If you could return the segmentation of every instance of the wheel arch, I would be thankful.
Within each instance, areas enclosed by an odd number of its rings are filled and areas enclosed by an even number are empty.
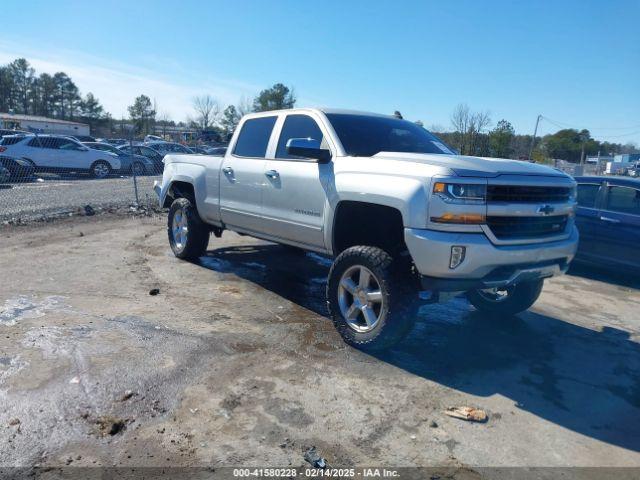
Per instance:
[[[366,245],[378,247],[392,254],[405,250],[404,237],[404,222],[401,210],[395,205],[368,202],[353,200],[340,200],[333,209],[330,239],[331,250],[334,256],[350,247],[357,245]]]

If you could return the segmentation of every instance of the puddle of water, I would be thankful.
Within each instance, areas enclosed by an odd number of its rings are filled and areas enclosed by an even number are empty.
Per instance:
[[[61,303],[64,297],[58,296],[49,296],[39,300],[32,296],[22,295],[4,301],[6,302],[0,313],[0,325],[9,326],[15,325],[19,321],[23,319],[41,317],[45,315],[46,311],[60,308],[62,305]]]
[[[255,262],[244,262],[243,265],[249,267],[259,268],[262,269],[266,269],[266,265]]]
[[[228,261],[222,260],[218,258],[208,256],[204,256],[199,258],[199,263],[203,266],[210,269],[217,271],[228,271],[232,269],[231,265]]]
[[[307,257],[312,259],[313,260],[318,264],[322,266],[329,267],[333,264],[332,260],[328,258],[312,252],[308,252],[306,255]]]

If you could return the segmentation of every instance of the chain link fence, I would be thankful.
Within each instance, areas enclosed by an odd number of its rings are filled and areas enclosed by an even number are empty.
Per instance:
[[[127,145],[117,145],[106,142],[85,142],[54,135],[4,135],[0,144],[0,224],[16,224],[62,216],[78,214],[92,214],[104,211],[154,209],[158,207],[157,197],[153,189],[154,181],[161,180],[164,153],[149,148],[148,156],[132,153],[132,149],[139,151],[139,145],[131,142]]]

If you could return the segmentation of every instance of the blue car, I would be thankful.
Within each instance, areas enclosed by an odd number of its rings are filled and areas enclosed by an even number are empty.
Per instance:
[[[580,239],[576,260],[624,270],[629,273],[640,274],[640,179],[617,177],[597,177],[575,177],[578,187],[576,221],[580,235]]]

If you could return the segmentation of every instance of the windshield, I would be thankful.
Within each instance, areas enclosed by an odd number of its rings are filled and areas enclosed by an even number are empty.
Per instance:
[[[351,156],[372,156],[382,151],[397,152],[443,154],[454,154],[455,152],[438,138],[419,125],[406,120],[381,116],[350,114],[326,114],[331,123],[347,154]]]

